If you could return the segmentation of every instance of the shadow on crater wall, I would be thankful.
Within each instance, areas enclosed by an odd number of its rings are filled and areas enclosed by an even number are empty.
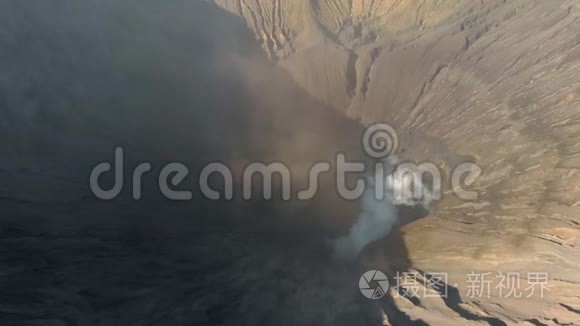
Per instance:
[[[240,19],[202,2],[180,2],[162,5],[154,1],[80,3],[68,0],[57,4],[1,3],[3,52],[0,64],[5,72],[0,80],[2,176],[0,198],[3,209],[0,232],[2,277],[0,284],[1,319],[3,325],[111,325],[189,325],[193,324],[230,325],[318,325],[332,322],[382,324],[379,305],[360,296],[357,280],[366,269],[379,268],[393,274],[411,267],[399,230],[383,243],[375,244],[356,265],[333,261],[324,243],[330,233],[344,231],[356,216],[356,204],[336,202],[332,195],[307,207],[284,203],[284,209],[256,201],[240,205],[202,200],[198,192],[190,203],[177,203],[162,199],[155,187],[154,173],[144,179],[145,199],[133,202],[128,186],[114,202],[97,201],[88,190],[89,168],[104,160],[111,161],[114,146],[123,146],[127,154],[126,167],[149,160],[157,171],[164,161],[186,162],[194,176],[207,161],[288,159],[291,165],[328,158],[340,151],[360,153],[356,145],[361,130],[356,122],[349,121],[312,99],[282,72],[269,64]],[[386,311],[408,321],[389,299],[385,301]],[[194,181],[188,181],[188,188],[196,189]],[[130,184],[130,173],[126,173],[126,184]]]

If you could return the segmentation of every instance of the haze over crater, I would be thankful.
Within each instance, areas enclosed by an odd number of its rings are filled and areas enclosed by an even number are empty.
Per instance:
[[[301,1],[213,0],[216,4],[243,19],[272,62],[286,71],[307,93],[336,110],[364,123],[387,122],[397,129],[406,158],[418,161],[430,160],[448,171],[464,160],[475,162],[485,171],[475,186],[480,194],[478,202],[464,203],[452,195],[446,195],[429,218],[408,228],[406,237],[413,262],[422,269],[449,272],[457,283],[465,285],[465,274],[472,270],[549,270],[554,290],[543,300],[530,299],[526,301],[489,299],[476,302],[476,314],[508,317],[504,321],[531,319],[530,314],[543,323],[578,323],[578,315],[565,307],[579,307],[578,298],[571,293],[578,292],[579,235],[578,182],[579,155],[580,35],[579,5],[577,1],[460,1],[382,0],[370,1],[320,0]],[[412,308],[417,315],[423,315],[421,308]]]
[[[154,194],[136,203],[126,187],[119,201],[100,202],[88,190],[88,175],[93,165],[110,159],[116,145],[126,149],[128,168],[146,160],[158,168],[169,160],[189,163],[193,175],[208,161],[243,163],[247,160],[282,161],[297,169],[347,150],[359,156],[361,127],[378,121],[393,126],[400,140],[398,155],[405,160],[434,163],[444,171],[445,190],[449,191],[449,172],[461,162],[475,162],[484,172],[470,189],[479,192],[478,200],[466,203],[447,191],[428,217],[393,233],[391,237],[366,249],[388,257],[381,262],[390,273],[407,270],[449,273],[450,298],[437,295],[415,301],[397,298],[395,311],[385,310],[394,324],[420,320],[432,324],[551,325],[580,324],[580,251],[580,11],[579,1],[515,0],[226,0],[184,1],[128,0],[64,1],[57,2],[4,1],[0,3],[0,140],[0,182],[2,265],[0,312],[11,324],[154,325],[205,323],[254,325],[377,324],[377,320],[363,319],[382,309],[362,299],[356,286],[361,270],[332,260],[323,247],[326,233],[344,233],[357,218],[358,204],[338,202],[334,192],[322,192],[322,200],[308,207],[276,204],[254,208],[200,200],[185,204],[162,201]],[[502,298],[495,287],[489,296],[468,298],[467,274],[471,272],[549,272],[549,289],[543,297]],[[144,178],[145,192],[155,191],[156,178]]]

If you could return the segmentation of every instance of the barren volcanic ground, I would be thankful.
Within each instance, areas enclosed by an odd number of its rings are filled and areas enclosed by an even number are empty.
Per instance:
[[[6,1],[0,4],[0,325],[349,325],[463,325],[580,325],[580,2],[573,0],[343,0],[81,1]],[[110,202],[96,199],[89,188],[89,174],[95,164],[112,160],[115,146],[124,147],[128,169],[147,160],[156,172],[169,161],[187,162],[193,176],[208,162],[282,161],[299,170],[342,151],[358,155],[361,126],[388,122],[398,133],[400,158],[417,162],[432,162],[444,171],[444,195],[432,208],[429,216],[399,229],[369,246],[356,263],[334,260],[325,241],[356,222],[359,206],[339,201],[330,190],[323,188],[322,199],[313,204],[206,201],[197,191],[190,202],[164,200],[155,187],[155,173],[144,180],[143,199],[132,200],[130,170],[126,170],[122,196]],[[363,298],[358,289],[360,274],[371,267],[384,270],[392,280],[394,272],[447,273],[447,295],[420,282],[420,290],[430,294],[408,299],[394,293],[377,302]],[[463,202],[449,190],[451,171],[462,162],[475,162],[483,172],[469,188],[479,193],[478,200]],[[518,273],[522,297],[507,296],[495,277],[500,273]],[[488,293],[472,296],[468,274],[488,274],[492,282]],[[533,272],[546,272],[548,290],[527,295]],[[185,188],[197,188],[197,180],[190,179]]]

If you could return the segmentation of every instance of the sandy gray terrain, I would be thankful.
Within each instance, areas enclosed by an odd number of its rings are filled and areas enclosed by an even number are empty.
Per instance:
[[[70,1],[52,2],[3,1],[0,10],[0,325],[407,325],[580,325],[580,49],[580,6],[578,1],[519,0],[485,1],[457,0],[224,0],[159,2],[155,1]],[[147,192],[142,201],[133,201],[129,187],[112,203],[95,199],[87,183],[92,166],[112,158],[115,145],[125,147],[128,167],[147,160],[157,169],[170,160],[188,162],[193,172],[209,161],[281,160],[298,169],[343,151],[360,156],[358,145],[363,126],[385,121],[397,130],[400,143],[398,155],[407,160],[435,163],[449,175],[460,162],[475,162],[484,172],[470,188],[480,193],[477,201],[465,202],[447,191],[428,217],[408,225],[368,247],[357,262],[336,261],[327,247],[327,238],[345,232],[358,216],[359,204],[341,202],[327,189],[313,205],[210,202],[195,193],[193,202],[177,203],[160,198],[153,176],[145,181]],[[362,272],[372,268],[384,270],[390,278],[397,272],[448,273],[447,295],[421,284],[432,295],[409,300],[394,294],[374,303],[361,297],[357,282]],[[547,293],[507,299],[494,285],[487,296],[469,297],[468,273],[511,273],[549,272]],[[521,288],[525,290],[531,280],[523,278]]]
[[[387,121],[397,128],[408,156],[417,161],[430,160],[451,169],[459,157],[472,157],[485,172],[476,185],[481,195],[476,203],[463,203],[453,196],[445,196],[430,217],[408,228],[406,237],[413,263],[420,269],[449,272],[465,295],[465,275],[471,271],[514,271],[547,270],[551,273],[550,284],[555,288],[544,299],[532,298],[527,300],[501,299],[496,291],[489,299],[465,300],[465,305],[481,316],[495,316],[507,323],[527,321],[544,324],[579,324],[578,223],[577,173],[578,163],[578,74],[580,49],[578,1],[338,1],[256,1],[215,0],[218,4],[243,18],[271,59],[288,71],[296,82],[314,97],[342,112],[366,122]],[[412,307],[411,313],[421,317],[433,310],[433,323],[442,323],[441,315],[458,319],[439,302],[434,302],[432,309]]]

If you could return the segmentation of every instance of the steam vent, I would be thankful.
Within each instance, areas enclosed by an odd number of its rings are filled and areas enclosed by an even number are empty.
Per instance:
[[[580,325],[580,0],[176,0],[27,1],[3,0],[0,7],[0,325],[268,325]],[[376,128],[387,128],[390,140],[370,138],[370,145],[392,149],[383,155],[370,154],[364,137]],[[345,159],[372,168],[340,178],[340,161]],[[315,165],[327,162],[329,167],[319,178],[313,195],[305,199]],[[358,198],[345,198],[341,185],[352,191],[358,177],[366,182]],[[399,198],[391,192],[412,192],[412,198]],[[413,167],[411,174],[397,175],[401,167]],[[264,168],[276,168],[270,179]]]

